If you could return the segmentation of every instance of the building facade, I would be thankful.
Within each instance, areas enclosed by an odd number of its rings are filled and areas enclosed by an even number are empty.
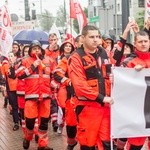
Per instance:
[[[102,34],[110,34],[114,40],[118,39],[119,37],[122,33],[122,0],[88,0],[88,13],[89,23],[92,24],[96,25],[100,30]],[[140,12],[144,10],[144,0],[129,0],[128,4],[129,10],[129,16],[131,16],[135,18],[136,20],[139,16],[138,17],[139,12]]]

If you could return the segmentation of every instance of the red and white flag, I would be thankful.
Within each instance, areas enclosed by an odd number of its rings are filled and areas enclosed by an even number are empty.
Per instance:
[[[150,16],[150,0],[145,0],[145,22]]]
[[[83,28],[87,23],[87,19],[84,12],[81,7],[80,2],[79,4],[78,0],[70,0],[70,18],[73,18],[78,20],[79,28],[80,33],[81,33]]]
[[[11,33],[12,35],[12,29],[11,31],[12,24],[11,19],[9,14],[8,9],[6,5],[2,5],[4,6],[0,6],[0,51],[1,55],[2,55],[6,57],[8,57],[8,53],[11,51],[12,43],[13,43],[13,39]]]

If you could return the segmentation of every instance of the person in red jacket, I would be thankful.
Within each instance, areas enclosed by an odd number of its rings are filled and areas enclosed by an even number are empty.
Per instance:
[[[31,44],[29,50],[29,57],[25,59],[22,62],[22,66],[26,69],[24,69],[18,74],[18,78],[21,79],[25,79],[25,101],[26,99],[25,106],[25,111],[24,109],[26,124],[26,130],[25,137],[23,143],[23,145],[24,149],[28,149],[34,133],[34,129],[35,119],[38,118],[39,120],[39,126],[38,137],[39,135],[38,144],[38,150],[52,150],[52,148],[48,147],[48,136],[47,134],[48,126],[50,111],[50,99],[51,95],[50,84],[50,74],[54,67],[54,63],[53,60],[48,57],[44,57],[44,51],[41,46],[40,42],[36,40],[33,40]]]
[[[150,54],[149,50],[150,46],[150,42],[149,35],[144,31],[140,31],[135,34],[134,42],[135,50],[134,49],[135,55],[129,57],[123,61],[123,64],[125,67],[134,68],[138,71],[139,71],[144,68],[150,68]],[[146,137],[136,137],[134,138],[128,138],[127,143],[127,150],[141,150],[145,142]]]
[[[60,57],[60,52],[59,48],[57,35],[55,33],[51,33],[49,36],[48,43],[49,41],[49,44],[47,48],[45,50],[45,55],[51,57],[54,61],[56,65],[57,65],[59,57]],[[58,86],[55,82],[51,82],[50,86],[51,85],[52,94],[51,107],[51,112],[50,116],[52,124],[53,130],[55,132],[57,132],[58,126],[57,120],[58,116],[58,105],[56,100],[55,95],[57,95]]]
[[[111,149],[110,134],[110,105],[114,103],[112,99],[107,91],[105,84],[105,79],[109,78],[108,74],[105,72],[106,66],[109,63],[107,55],[104,49],[97,48],[100,40],[100,35],[99,31],[97,27],[91,25],[87,25],[82,29],[83,46],[74,52],[69,59],[68,64],[69,76],[73,85],[77,99],[76,113],[78,122],[77,129],[77,138],[79,142],[81,150],[95,150],[95,147],[99,141],[104,149]]]
[[[67,149],[68,150],[73,150],[73,149],[77,143],[76,136],[76,132],[77,132],[76,128],[77,122],[75,113],[74,108],[75,110],[75,105],[76,99],[74,95],[73,88],[71,85],[71,81],[69,77],[68,76],[68,65],[67,65],[70,54],[74,51],[74,47],[71,42],[71,39],[66,41],[61,45],[60,49],[61,55],[61,59],[56,68],[54,72],[54,78],[58,83],[59,81],[60,85],[57,96],[58,102],[59,107],[61,107],[63,114],[64,119],[66,122],[67,141],[68,144]]]

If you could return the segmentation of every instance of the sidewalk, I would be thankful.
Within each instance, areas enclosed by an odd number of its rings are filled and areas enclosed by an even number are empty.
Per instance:
[[[8,108],[3,108],[3,100],[1,97],[1,92],[0,95],[0,150],[23,150],[22,144],[23,138],[23,136],[22,131],[20,126],[20,129],[18,131],[14,131],[12,130],[13,126],[12,117],[9,113],[9,112]],[[58,135],[58,134],[53,132],[52,129],[51,124],[49,124],[49,134],[48,132],[49,138],[49,146],[53,148],[55,150],[65,150],[67,145],[66,136],[65,130],[64,130],[62,135]],[[37,144],[34,139],[33,139],[30,144],[30,148],[27,150],[37,150]],[[148,150],[147,145],[145,145],[142,150]],[[75,150],[79,150],[79,146],[77,146],[73,149]]]
[[[9,112],[8,108],[3,108],[3,99],[1,97],[1,92],[0,95],[0,150],[23,150],[22,144],[23,138],[22,130],[21,129],[21,125],[19,129],[20,130],[14,131],[12,130],[13,126],[12,117],[9,113]],[[53,132],[52,129],[51,124],[49,124],[49,134],[48,132],[49,138],[49,146],[53,148],[55,150],[65,150],[67,145],[66,139],[66,135],[65,130],[64,130],[62,135],[58,135],[58,134]],[[37,150],[37,144],[34,139],[33,139],[30,144],[30,148],[27,150]],[[73,150],[77,150],[78,149],[77,147]]]

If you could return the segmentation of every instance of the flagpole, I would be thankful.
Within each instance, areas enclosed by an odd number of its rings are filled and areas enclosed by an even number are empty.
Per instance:
[[[71,14],[70,16],[71,12],[71,0],[69,0],[70,8],[70,15],[69,13],[70,21],[70,28],[71,26],[70,30],[71,36],[72,34],[73,22],[72,18],[71,20]],[[72,39],[71,40],[72,42]]]
[[[64,0],[64,18],[65,22],[67,22],[66,13],[66,1]]]

